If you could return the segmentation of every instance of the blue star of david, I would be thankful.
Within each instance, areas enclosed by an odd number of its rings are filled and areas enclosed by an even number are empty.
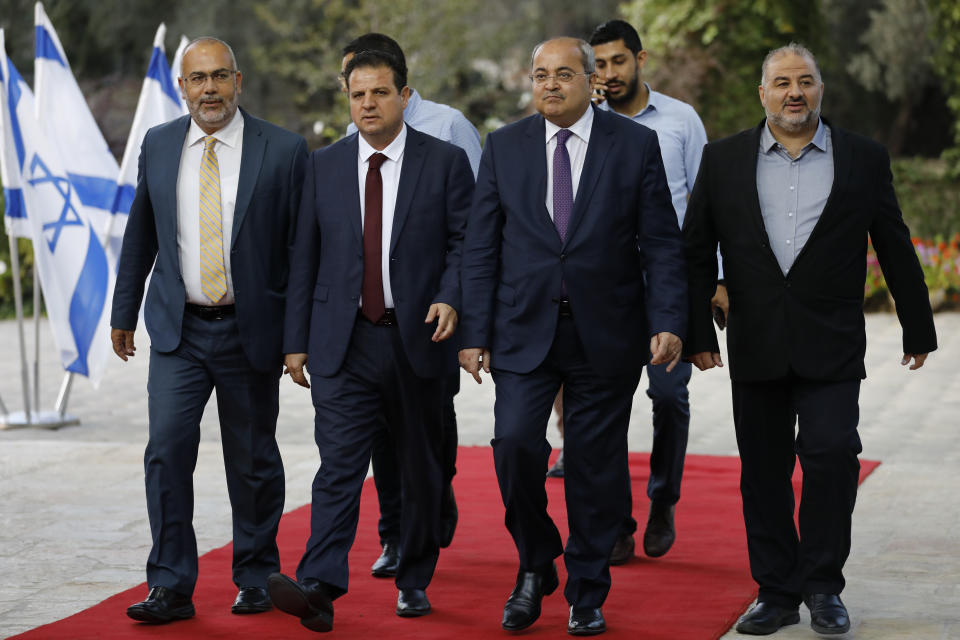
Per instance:
[[[55,253],[57,243],[64,226],[83,226],[83,222],[78,213],[71,203],[70,199],[72,188],[68,179],[53,175],[40,157],[35,153],[30,166],[31,174],[36,177],[38,166],[42,175],[29,180],[29,184],[34,185],[48,183],[52,184],[64,200],[60,216],[56,221],[43,224],[44,233],[53,228],[53,235],[48,241],[51,253]]]

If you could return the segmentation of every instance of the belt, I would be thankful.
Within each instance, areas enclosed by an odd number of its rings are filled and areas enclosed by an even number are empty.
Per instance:
[[[570,299],[564,298],[558,300],[559,305],[559,317],[572,317],[572,312],[569,300]]]
[[[358,310],[358,318],[376,326],[395,326],[397,323],[396,313],[394,308],[386,308],[382,317],[375,322],[372,322]]]
[[[190,303],[185,303],[185,311],[204,320],[222,320],[227,316],[235,314],[235,305],[209,306],[203,306]]]

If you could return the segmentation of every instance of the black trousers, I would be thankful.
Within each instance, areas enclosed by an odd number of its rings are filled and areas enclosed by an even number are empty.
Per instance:
[[[374,481],[377,492],[380,511],[378,530],[381,545],[388,543],[399,543],[401,535],[402,500],[400,474],[396,448],[389,429],[384,429],[375,440],[372,452],[372,462]],[[445,377],[443,392],[443,411],[442,466],[444,487],[450,483],[456,472],[456,464],[458,437],[454,398],[460,389],[460,375],[459,370]]]
[[[530,373],[522,374],[494,368],[492,372],[496,387],[495,436],[492,442],[497,476],[505,509],[505,523],[517,546],[520,567],[525,570],[540,570],[563,552],[568,578],[564,593],[569,604],[579,608],[601,607],[611,586],[609,560],[623,517],[629,481],[627,462],[627,432],[633,395],[639,382],[641,368],[631,375],[609,377],[598,375],[587,360],[572,318],[561,316],[551,349],[543,363]],[[565,497],[570,535],[564,549],[559,532],[548,513],[544,477],[551,448],[546,439],[546,429],[555,396],[563,384],[565,478]]]
[[[733,412],[741,464],[741,490],[751,572],[759,587],[759,600],[795,607],[806,593],[840,594],[845,584],[842,569],[850,551],[852,515],[858,484],[861,444],[858,433],[860,380],[834,382],[814,381],[791,376],[778,380],[759,382],[732,382]],[[791,478],[797,458],[803,473],[798,525],[794,521],[795,502]]]
[[[312,376],[312,397],[315,409],[315,438],[322,461],[312,486],[311,534],[297,571],[298,580],[314,578],[327,584],[335,596],[347,592],[349,575],[347,557],[355,537],[358,520],[361,489],[369,467],[373,442],[388,425],[398,453],[402,493],[411,497],[402,512],[401,535],[402,555],[395,580],[398,588],[426,588],[432,578],[439,552],[438,518],[442,491],[441,453],[442,429],[442,377],[422,378],[416,375],[408,361],[397,326],[377,326],[358,318],[342,368],[333,377]]]

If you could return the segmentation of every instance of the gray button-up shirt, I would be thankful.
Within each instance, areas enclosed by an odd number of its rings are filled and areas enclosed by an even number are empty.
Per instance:
[[[770,245],[785,276],[808,239],[823,210],[832,187],[834,175],[834,163],[830,128],[821,121],[813,138],[801,151],[797,158],[793,158],[782,145],[778,143],[765,124],[761,133],[757,167],[757,186],[761,211]]]

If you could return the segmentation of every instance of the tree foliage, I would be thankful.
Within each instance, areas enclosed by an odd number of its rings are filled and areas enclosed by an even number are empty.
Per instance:
[[[951,176],[955,179],[960,178],[960,4],[954,0],[929,0],[933,29],[932,33],[933,39],[938,45],[934,56],[934,67],[942,79],[948,96],[947,103],[954,115],[953,128],[953,146],[945,152],[944,157],[948,162]]]

